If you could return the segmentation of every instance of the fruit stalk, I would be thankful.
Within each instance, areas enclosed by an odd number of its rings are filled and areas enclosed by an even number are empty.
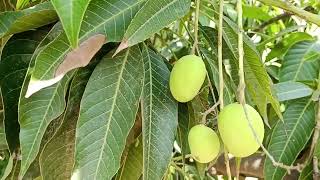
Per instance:
[[[199,18],[200,4],[200,0],[196,0],[196,7],[195,18],[194,27],[195,25],[194,30],[194,43],[192,49],[192,54],[195,54],[196,48],[198,51],[198,24]]]
[[[220,0],[219,9],[219,15],[218,34],[218,55],[219,73],[219,94],[220,112],[223,108],[224,106],[224,87],[223,68],[223,55],[222,48],[223,38],[222,34],[223,30],[223,16],[224,0]],[[226,147],[224,147],[224,156],[227,174],[229,180],[233,179],[232,178],[231,175],[230,164],[228,154],[228,150],[227,152]]]

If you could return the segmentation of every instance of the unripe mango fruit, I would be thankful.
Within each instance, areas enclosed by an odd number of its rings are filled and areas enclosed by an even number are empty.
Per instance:
[[[217,135],[213,130],[208,127],[204,125],[197,125],[193,127],[192,127],[189,132],[188,139],[190,149],[192,157],[197,161],[201,163],[207,163],[215,159],[219,153],[220,149],[220,143],[219,139]]]
[[[259,149],[260,145],[257,141],[254,135],[252,130],[249,125],[249,122],[246,117],[245,112],[242,105],[237,103],[232,104],[228,105],[219,113],[218,118],[218,127],[221,138],[228,151],[236,157],[246,157],[254,153]],[[248,118],[250,121],[252,126],[255,131],[260,143],[262,143],[264,136],[264,126],[263,121],[258,112],[254,108],[249,105],[245,105],[247,112]]]
[[[172,70],[170,77],[170,89],[173,96],[177,101],[182,102],[187,102],[193,99],[198,93],[201,88],[201,87],[204,82],[206,75],[206,70],[205,65],[203,61],[200,57],[193,55],[188,55],[179,59],[175,64]]]

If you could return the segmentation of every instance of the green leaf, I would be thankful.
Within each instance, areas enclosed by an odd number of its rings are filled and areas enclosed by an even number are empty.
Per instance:
[[[8,147],[5,133],[4,120],[3,110],[0,107],[0,150],[8,149]]]
[[[143,148],[142,137],[140,136],[135,143],[131,144],[129,148],[129,152],[128,153],[124,158],[123,164],[116,178],[118,180],[139,180],[140,176],[141,177],[143,169]]]
[[[59,117],[63,112],[66,106],[65,101],[65,95],[68,88],[68,85],[73,73],[72,71],[71,73],[67,74],[64,79],[55,85],[44,89],[35,94],[29,98],[21,97],[19,105],[19,111],[20,135],[20,139],[22,159],[21,165],[20,176],[23,176],[26,172],[28,168],[38,154],[40,147],[41,140],[50,122],[55,119]],[[23,85],[22,95],[26,92],[26,84]]]
[[[300,174],[299,179],[300,180],[308,180],[313,179],[313,168],[312,163],[308,163],[308,165],[304,168]]]
[[[243,5],[243,16],[247,18],[263,20],[264,21],[266,21],[272,18],[271,16],[260,7],[255,6]]]
[[[108,42],[119,42],[123,37],[124,33],[132,18],[141,7],[145,0],[109,0],[107,4],[105,0],[92,0],[87,8],[80,31],[79,40],[81,44],[91,37],[98,34],[102,34],[106,36]],[[64,60],[72,48],[69,44],[68,39],[65,33],[60,35],[51,43],[41,51],[37,57],[36,62],[30,83],[28,89],[28,95],[32,94],[45,87],[47,87],[59,81],[64,75],[56,76],[56,72],[59,66]]]
[[[143,67],[141,53],[138,47],[135,46],[113,58],[110,57],[111,53],[102,60],[95,69],[87,85],[82,99],[80,113],[76,133],[76,151],[75,174],[84,179],[111,179],[118,170],[120,166],[121,156],[125,146],[128,134],[134,123],[142,90],[143,80]]]
[[[144,179],[161,180],[163,177],[170,162],[178,121],[178,103],[173,98],[169,89],[169,81],[170,73],[161,56],[152,51],[148,47],[144,46],[143,51],[144,68],[145,76],[145,81],[142,100],[142,108],[143,146],[143,165],[144,163],[143,176]]]
[[[64,29],[69,41],[72,48],[76,48],[78,45],[78,37],[80,32],[80,28],[84,15],[85,12],[91,0],[51,0],[52,4],[57,12],[64,28]]]
[[[29,82],[30,76],[27,76],[23,83],[18,106],[19,110],[18,114],[20,126],[20,135],[19,135],[22,159],[20,171],[21,178],[27,171],[29,167],[36,157],[39,151],[41,143],[41,140],[45,133],[46,129],[52,120],[56,119],[58,117],[63,113],[65,106],[65,95],[68,85],[69,80],[71,79],[72,73],[66,76],[61,82],[49,88],[44,89],[38,93],[33,95],[29,98],[24,98],[27,88],[27,83]],[[39,51],[60,33],[61,33],[61,26],[58,24],[52,28],[52,29],[39,45],[37,49],[34,53],[32,59],[31,64],[28,70],[27,74],[30,74],[34,60],[37,55]]]
[[[310,96],[313,92],[313,90],[308,86],[298,82],[283,82],[281,83],[275,84],[273,87],[279,100],[280,101],[284,101],[301,98],[303,97]]]
[[[314,102],[307,99],[300,99],[295,101],[291,101],[287,109],[284,114],[284,118],[283,121],[278,121],[274,128],[269,145],[267,149],[277,162],[280,162],[289,165],[293,164],[299,154],[304,148],[312,134],[315,124],[315,106]],[[265,180],[273,179],[277,180],[283,178],[287,171],[279,167],[274,167],[270,159],[267,158],[265,162],[264,168]]]
[[[279,80],[280,82],[291,81],[302,81],[313,80],[317,78],[318,76],[318,72],[320,71],[319,66],[320,68],[320,61],[319,57],[314,57],[317,59],[313,60],[310,60],[310,56],[309,55],[306,61],[306,56],[311,52],[319,48],[320,44],[316,41],[303,41],[298,43],[293,46],[289,50],[285,56],[280,70]]]
[[[287,28],[287,29],[277,34],[276,37],[278,37],[278,34],[282,35],[287,35],[287,36],[281,39],[280,42],[275,45],[274,48],[272,48],[270,53],[267,55],[266,60],[267,61],[269,61],[275,58],[281,59],[282,60],[285,55],[290,48],[295,44],[302,41],[313,41],[316,39],[309,34],[304,32],[295,32],[288,35],[288,32],[287,32],[289,28]],[[264,45],[268,43],[268,40],[266,40],[266,41],[260,44],[259,47],[264,49],[265,48]],[[271,40],[275,40],[277,38],[271,38]]]
[[[174,21],[184,16],[189,10],[191,4],[191,0],[148,0],[143,7],[139,11],[133,19],[128,28],[125,34],[121,44],[118,49],[118,52],[126,48],[134,45],[145,40],[161,29],[168,25]]]
[[[194,124],[191,123],[191,119],[189,116],[188,108],[187,104],[183,103],[179,103],[178,106],[178,121],[177,138],[178,144],[181,150],[182,155],[186,155],[191,153],[190,152],[188,141],[188,136],[189,130]]]
[[[1,180],[3,180],[7,179],[7,178],[10,174],[12,170],[13,167],[15,154],[14,154],[10,156],[6,167],[5,168],[3,174],[1,178]]]
[[[271,103],[272,107],[276,112],[279,117],[282,118],[282,116],[279,103],[276,97],[272,94],[272,90],[271,88],[272,82],[269,77],[266,70],[263,65],[261,58],[261,56],[256,49],[254,45],[251,41],[248,36],[244,35],[244,60],[245,80],[247,89],[253,101],[257,106],[259,110],[263,117],[265,117],[267,113],[266,112],[267,103]],[[237,26],[229,19],[224,17],[223,37],[229,49],[231,50],[233,58],[231,63],[235,64],[238,68],[238,46],[237,48],[238,31],[236,28]]]
[[[71,179],[73,169],[74,159],[75,136],[76,130],[76,125],[79,113],[80,105],[81,98],[88,80],[91,74],[91,69],[80,69],[76,74],[70,86],[70,90],[67,107],[65,112],[63,116],[63,123],[58,131],[51,140],[47,143],[40,156],[40,164],[41,174],[44,179],[52,179],[53,176],[57,180]]]
[[[12,154],[19,145],[19,134],[18,111],[18,105],[21,88],[31,60],[32,55],[38,45],[48,32],[48,28],[43,28],[36,31],[29,31],[22,33],[14,35],[8,42],[4,48],[2,54],[0,64],[0,81],[1,89],[3,97],[5,119],[4,120],[6,128],[6,137],[8,141],[9,149]]]
[[[0,13],[0,38],[9,35],[14,34],[25,31],[40,27],[51,23],[56,21],[57,20],[57,16],[55,11],[50,2],[45,2],[40,4],[39,4],[24,10],[18,11],[9,11]]]

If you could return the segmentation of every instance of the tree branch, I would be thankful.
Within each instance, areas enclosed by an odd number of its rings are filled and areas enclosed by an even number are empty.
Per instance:
[[[296,15],[302,18],[319,26],[320,26],[320,16],[309,12],[299,8],[295,6],[290,3],[280,0],[257,0],[267,5],[274,6],[282,9],[286,11]]]

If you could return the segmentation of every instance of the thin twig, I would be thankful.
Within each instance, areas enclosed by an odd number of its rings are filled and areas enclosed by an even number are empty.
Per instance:
[[[222,37],[223,25],[223,16],[224,0],[220,0],[219,9],[219,15],[218,34],[218,55],[219,73],[219,96],[220,108],[220,112],[224,107],[224,86],[223,67],[223,55],[222,46],[223,41]],[[231,180],[232,178],[231,174],[230,165],[228,154],[228,152],[225,146],[224,147],[224,156],[226,168],[227,172],[228,180]]]
[[[192,54],[195,54],[196,49],[197,49],[199,53],[198,46],[198,24],[199,20],[200,4],[200,0],[196,0],[196,10],[195,15],[194,30],[194,43],[192,49]]]
[[[318,180],[319,178],[319,172],[318,163],[318,159],[315,155],[313,158],[313,178],[314,180]]]
[[[216,110],[217,106],[219,105],[219,101],[210,108],[203,113],[202,112],[203,116],[202,119],[202,123],[205,124],[206,122],[206,117],[211,113]]]
[[[257,0],[267,5],[278,7],[284,10],[292,13],[302,18],[319,26],[320,26],[320,16],[309,12],[299,8],[288,2],[279,0]]]

